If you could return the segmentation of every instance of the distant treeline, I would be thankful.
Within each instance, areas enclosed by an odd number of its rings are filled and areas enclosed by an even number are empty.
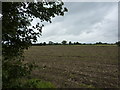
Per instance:
[[[49,43],[44,42],[42,43],[31,44],[34,46],[39,46],[52,45],[116,45],[120,46],[120,41],[113,43],[104,43],[100,42],[92,43],[86,43],[74,42],[70,42],[72,41],[66,42],[68,41],[63,40],[61,43],[49,41]]]

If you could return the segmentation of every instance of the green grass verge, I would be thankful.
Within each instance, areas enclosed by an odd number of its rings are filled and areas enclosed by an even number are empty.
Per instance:
[[[52,83],[39,80],[40,79],[31,79],[27,81],[25,85],[25,88],[55,88],[55,87]]]
[[[20,78],[22,79],[18,79],[12,83],[11,84],[10,86],[9,84],[10,88],[55,88],[55,87],[51,82],[43,81],[39,79],[24,79]]]

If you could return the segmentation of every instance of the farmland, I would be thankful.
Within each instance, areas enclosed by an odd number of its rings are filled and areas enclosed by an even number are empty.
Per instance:
[[[38,68],[33,71],[31,75],[32,78],[36,78],[53,83],[57,88],[61,87],[62,88],[96,88],[94,87],[101,88],[111,88],[118,87],[118,47],[116,46],[94,46],[90,45],[86,46],[74,45],[48,45],[46,46],[32,46],[29,50],[25,51],[25,60],[28,62],[30,62],[34,61],[38,66]]]

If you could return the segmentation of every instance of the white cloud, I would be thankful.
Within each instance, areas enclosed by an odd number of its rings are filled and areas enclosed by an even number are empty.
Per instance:
[[[74,3],[70,2],[65,4],[70,12],[66,13],[64,17],[57,17],[54,19],[52,24],[45,24],[47,25],[43,28],[43,32],[42,35],[38,40],[38,42],[47,42],[49,41],[60,42],[63,40],[72,41],[86,42],[96,42],[100,41],[105,42],[116,42],[118,38],[118,10],[117,3],[84,3],[78,2],[80,3]]]
[[[2,14],[0,12],[0,20],[2,18]]]

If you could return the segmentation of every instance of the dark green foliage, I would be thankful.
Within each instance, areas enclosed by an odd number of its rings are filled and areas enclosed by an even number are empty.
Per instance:
[[[69,45],[72,45],[72,43],[73,42],[69,41]]]
[[[92,43],[87,43],[73,42],[73,44],[70,40],[68,44],[67,43],[67,41],[63,40],[61,43],[49,41],[49,43],[43,42],[44,43],[40,43],[32,44],[32,46],[40,46],[51,45],[115,45],[115,44],[119,46],[119,42],[113,43],[104,43],[100,42]]]
[[[67,43],[67,41],[63,40],[62,43],[64,45],[68,44]]]
[[[102,42],[96,42],[96,44],[102,44]]]
[[[52,23],[51,22],[51,18],[61,15],[62,17],[67,10],[66,8],[63,8],[64,3],[59,1],[60,2],[39,2],[35,3],[31,2],[23,3],[25,2],[3,2],[2,5],[2,16],[3,14],[2,21],[2,50],[3,58],[2,62],[3,76],[3,87],[11,87],[13,82],[14,82],[19,78],[24,77],[30,74],[30,73],[35,66],[34,65],[36,64],[23,63],[24,57],[23,58],[24,49],[28,49],[32,44],[32,42],[36,42],[38,36],[39,38],[42,32],[42,27],[44,26],[42,23],[44,21]],[[31,21],[32,22],[34,18],[40,19],[41,23],[38,23],[35,25],[31,25]]]
[[[74,45],[79,45],[81,43],[77,42],[74,42]]]
[[[48,44],[51,45],[53,45],[55,43],[51,41],[50,40]]]
[[[33,3],[17,3],[5,2],[1,4],[3,5],[2,8],[3,8],[2,12],[3,16],[2,21],[2,37],[3,51],[3,55],[11,57],[16,56],[20,54],[21,49],[27,49],[31,44],[31,42],[36,42],[37,40],[37,36],[40,36],[41,34],[43,25],[41,25],[38,23],[30,28],[31,24],[30,22],[35,18],[39,18],[41,21],[42,22],[44,21],[51,22],[51,18],[57,15],[64,15],[64,12],[68,10],[65,8],[63,9],[62,7],[63,3],[61,2],[47,2],[41,3],[43,2]],[[35,29],[39,32],[35,32],[34,30]],[[7,53],[10,51],[12,51],[12,53]]]
[[[43,42],[43,45],[46,45],[46,42]]]
[[[116,45],[120,46],[120,41],[119,41],[115,43],[118,44]]]

